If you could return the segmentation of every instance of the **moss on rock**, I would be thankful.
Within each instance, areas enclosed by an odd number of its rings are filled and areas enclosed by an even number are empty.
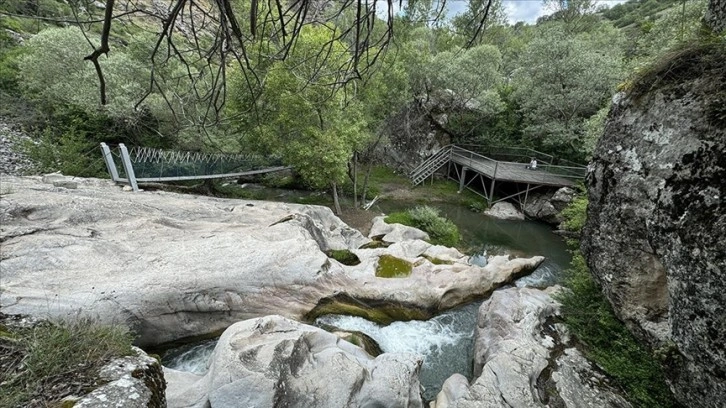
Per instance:
[[[410,275],[413,269],[413,264],[403,259],[398,258],[391,255],[386,254],[380,256],[376,270],[376,276],[383,278],[398,278],[411,276]]]

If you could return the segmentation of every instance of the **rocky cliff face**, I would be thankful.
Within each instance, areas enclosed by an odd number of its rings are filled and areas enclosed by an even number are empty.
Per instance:
[[[582,248],[592,272],[617,313],[636,334],[664,352],[672,387],[678,399],[687,406],[717,407],[726,400],[726,253],[726,211],[726,103],[726,52],[723,46],[711,46],[683,53],[635,84],[630,92],[616,96],[603,136],[595,151],[588,180],[589,198],[588,221],[583,233]]]

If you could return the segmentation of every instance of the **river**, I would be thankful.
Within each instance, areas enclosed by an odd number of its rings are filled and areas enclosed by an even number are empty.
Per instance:
[[[477,313],[481,300],[448,311],[426,321],[395,322],[385,327],[358,317],[335,315],[322,316],[316,320],[315,325],[330,325],[345,330],[360,331],[373,338],[384,352],[402,352],[419,354],[424,360],[420,376],[426,400],[434,400],[445,379],[456,372],[472,379],[473,344]],[[487,255],[500,254],[512,254],[518,256],[544,255],[546,261],[532,274],[516,281],[514,285],[544,287],[557,283],[571,258],[564,240],[553,233],[549,226],[533,221],[510,221],[496,220],[457,205],[435,204],[441,213],[453,221],[459,227],[462,238],[462,247],[466,253],[480,259],[485,259]],[[167,351],[162,358],[164,365],[171,368],[203,374],[206,370],[206,364],[213,350],[215,341],[209,340],[201,343]],[[387,213],[410,208],[410,204],[383,202],[373,207],[372,211]]]

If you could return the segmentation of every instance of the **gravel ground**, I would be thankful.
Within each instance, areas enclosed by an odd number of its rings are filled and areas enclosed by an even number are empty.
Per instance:
[[[6,122],[3,118],[0,118],[0,174],[11,175],[26,175],[32,173],[34,167],[32,161],[21,152],[20,146],[23,140],[30,139],[27,135],[23,134],[19,127]]]

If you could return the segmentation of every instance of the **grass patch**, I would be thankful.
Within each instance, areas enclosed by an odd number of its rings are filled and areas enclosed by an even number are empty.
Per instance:
[[[565,323],[582,345],[586,356],[606,372],[625,393],[630,402],[637,407],[674,407],[678,406],[667,386],[661,365],[651,352],[635,338],[622,322],[618,320],[609,303],[592,277],[580,249],[574,249],[572,262],[565,276],[565,285],[571,290],[561,292],[556,298],[562,305],[562,312]],[[587,199],[582,196],[575,199],[563,213],[566,218],[564,223],[567,229],[579,233],[584,224]],[[579,248],[579,242],[574,239],[570,244],[575,248]]]
[[[414,227],[422,230],[429,234],[431,244],[455,247],[460,242],[460,234],[456,225],[451,221],[441,216],[438,209],[428,206],[419,206],[412,209],[402,212],[393,213],[386,217],[385,222],[390,224],[397,223]]]
[[[0,341],[0,369],[5,379],[0,391],[0,406],[7,407],[34,406],[58,406],[61,399],[70,395],[83,396],[99,386],[98,371],[112,359],[133,354],[131,346],[132,336],[126,328],[115,326],[99,326],[86,319],[71,323],[65,322],[58,323],[43,322],[29,328],[4,328]]]
[[[360,259],[353,253],[346,249],[341,250],[330,250],[326,252],[327,256],[334,259],[344,265],[353,266],[360,264]]]
[[[411,274],[413,267],[412,263],[402,259],[386,254],[379,256],[378,263],[376,269],[376,276],[384,278],[396,278],[407,277]]]

